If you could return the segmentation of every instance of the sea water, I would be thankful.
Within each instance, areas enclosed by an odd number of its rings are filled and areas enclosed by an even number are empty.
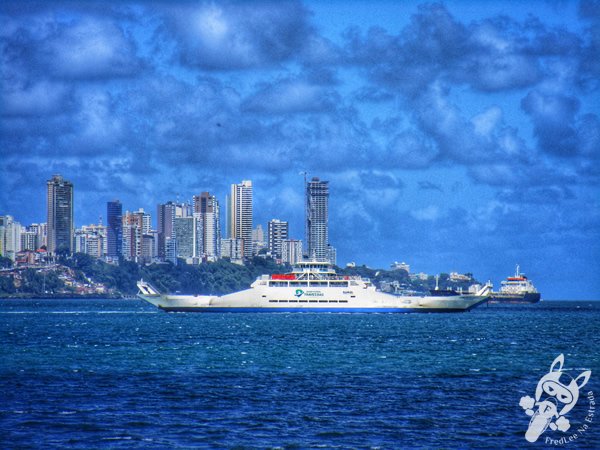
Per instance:
[[[600,398],[600,302],[543,302],[533,305],[481,306],[468,313],[443,314],[226,314],[166,313],[138,300],[0,300],[0,448],[167,448],[291,447],[300,448],[514,447],[600,448],[600,415],[588,414]],[[530,418],[519,404],[522,396],[535,396],[536,385],[559,354],[564,354],[564,370],[574,378],[588,369],[593,373],[572,410],[566,415],[572,427],[565,432],[548,428],[533,445],[524,439]]]

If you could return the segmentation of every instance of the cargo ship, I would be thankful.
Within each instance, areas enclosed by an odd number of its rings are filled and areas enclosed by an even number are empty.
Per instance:
[[[306,261],[296,264],[290,273],[259,276],[251,285],[249,289],[221,296],[199,295],[162,294],[150,284],[142,280],[137,283],[140,298],[167,312],[328,312],[357,313],[459,312],[467,311],[487,301],[491,291],[491,285],[482,286],[476,292],[450,296],[427,295],[415,296],[389,294],[379,291],[367,277],[338,275],[331,264],[324,262]]]
[[[530,280],[522,273],[520,273],[520,268],[518,264],[516,267],[515,275],[507,278],[507,279],[501,282],[501,287],[499,292],[491,292],[489,299],[489,303],[536,303],[540,301],[541,295]]]

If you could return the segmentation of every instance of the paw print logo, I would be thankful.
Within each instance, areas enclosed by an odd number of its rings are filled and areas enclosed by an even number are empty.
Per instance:
[[[525,397],[522,397],[519,404],[525,411],[528,416],[532,416],[534,412],[533,409],[535,405],[535,401],[532,397],[528,396],[523,396]]]
[[[550,372],[545,375],[540,379],[536,388],[535,397],[523,396],[520,400],[519,404],[524,410],[527,416],[531,417],[529,425],[525,435],[527,441],[534,442],[549,428],[554,431],[566,432],[571,426],[570,421],[565,416],[576,404],[579,397],[579,391],[588,381],[591,375],[591,371],[584,371],[575,380],[562,371],[565,356],[561,354],[555,359],[550,368]]]
[[[556,420],[555,424],[559,431],[565,432],[570,428],[570,424],[569,420],[566,417],[562,416]]]

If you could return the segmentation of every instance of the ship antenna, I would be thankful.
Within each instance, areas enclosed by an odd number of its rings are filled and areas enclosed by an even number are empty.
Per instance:
[[[516,277],[519,277],[519,271],[520,267],[518,263],[516,266]]]
[[[439,290],[439,274],[435,276],[436,281],[436,285],[435,289],[436,291]]]

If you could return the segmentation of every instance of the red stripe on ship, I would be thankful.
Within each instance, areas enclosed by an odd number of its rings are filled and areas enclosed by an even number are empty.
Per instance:
[[[271,277],[272,280],[295,280],[296,278],[294,274],[272,274]]]

